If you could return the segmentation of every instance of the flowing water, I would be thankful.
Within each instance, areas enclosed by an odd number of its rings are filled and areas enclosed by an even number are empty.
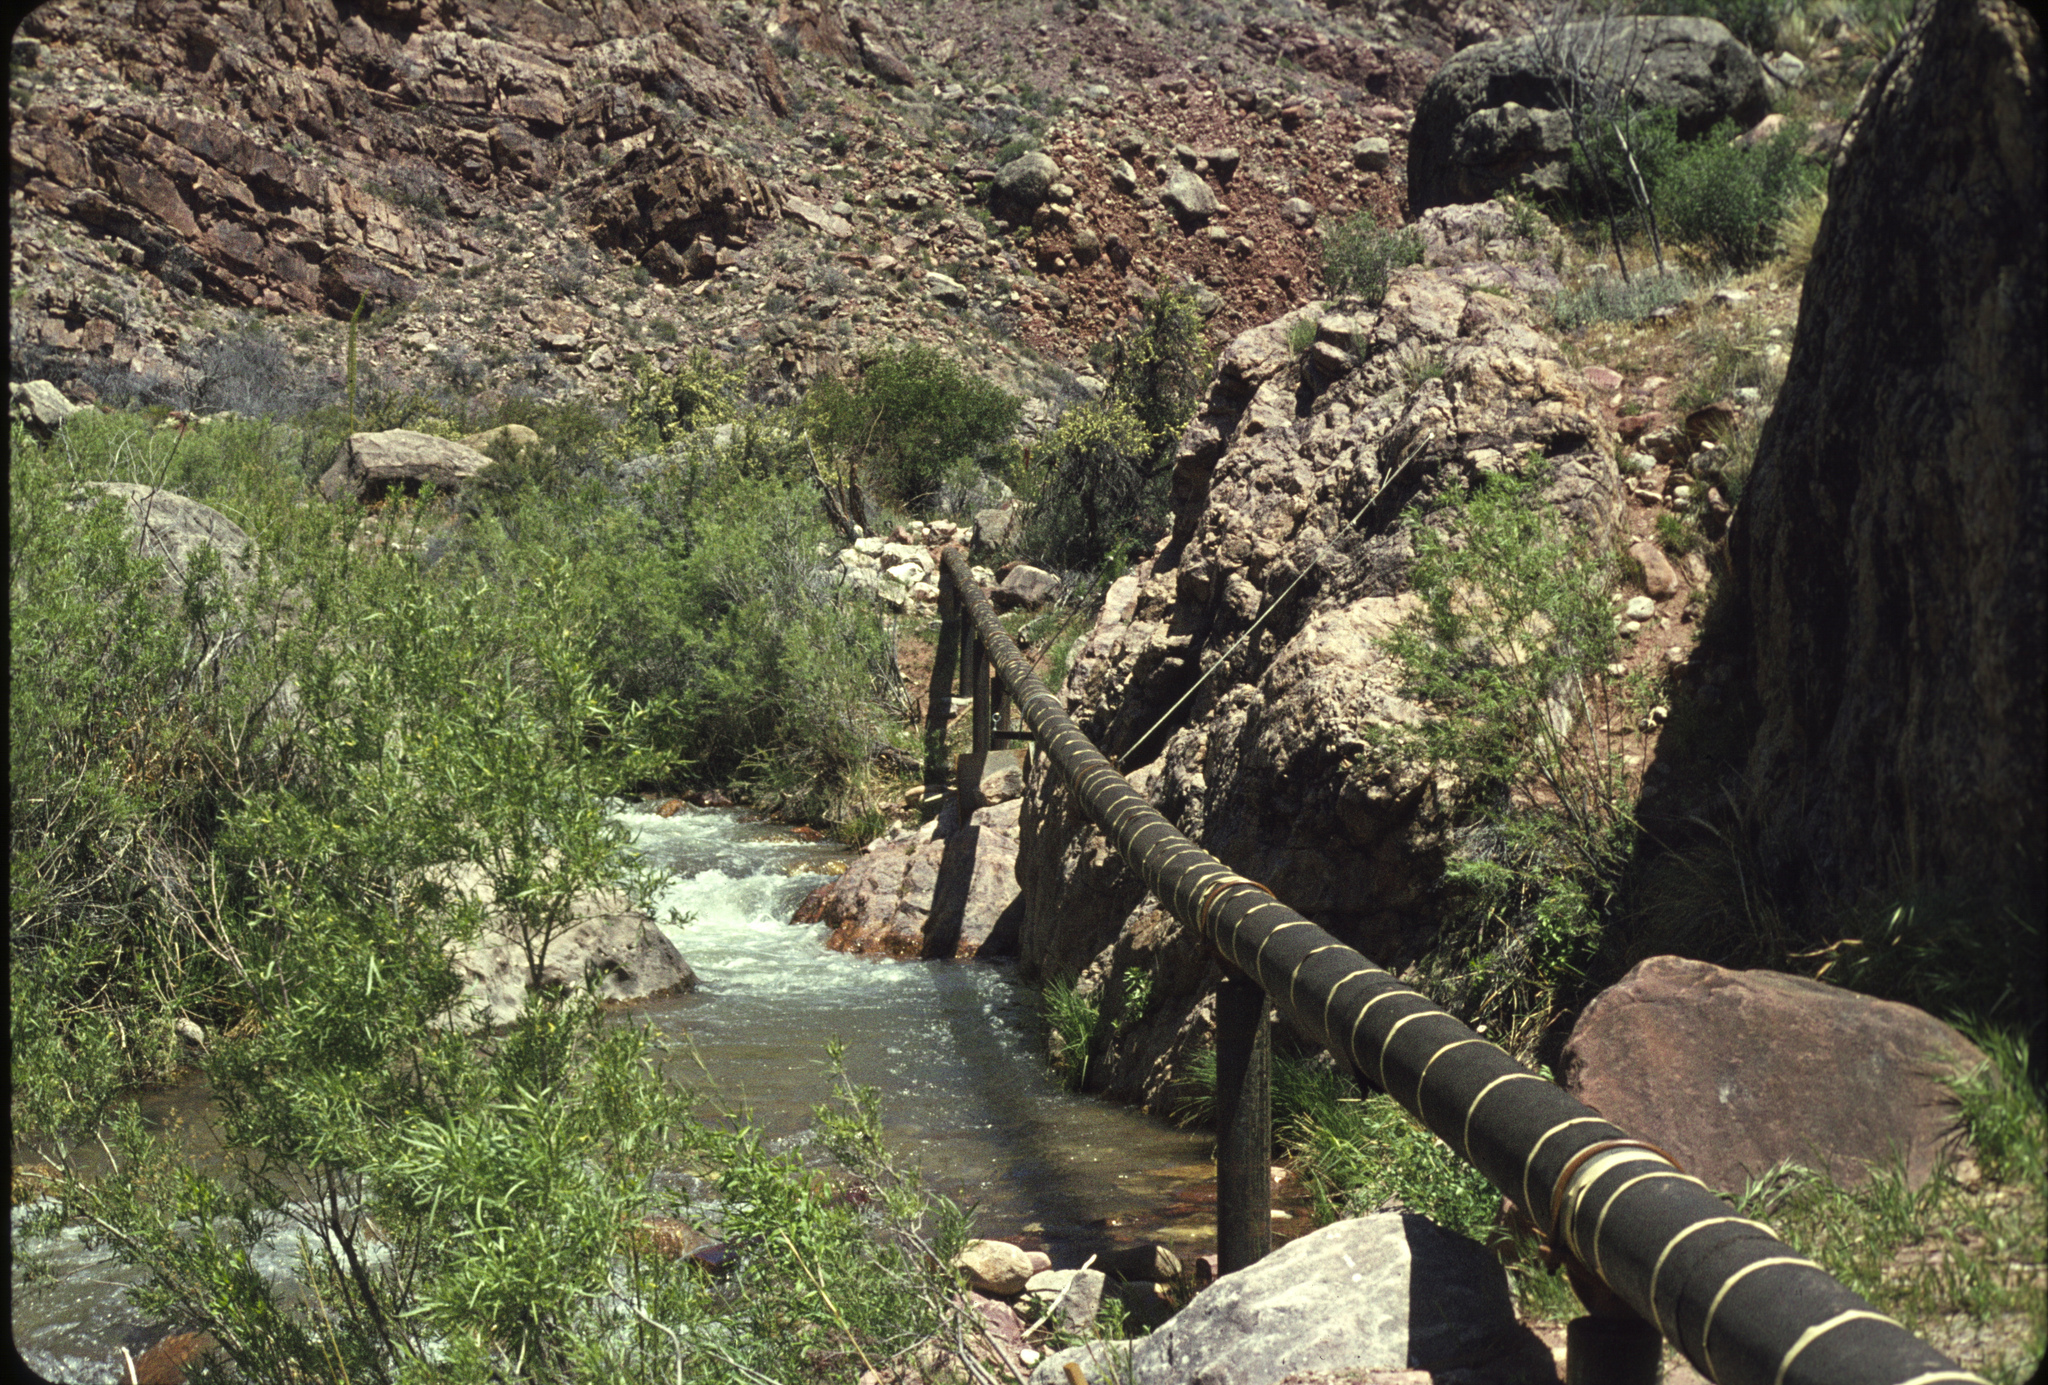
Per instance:
[[[676,1076],[701,1083],[697,1062],[772,1135],[794,1135],[831,1090],[825,1045],[839,1039],[852,1080],[879,1088],[888,1145],[935,1190],[977,1207],[976,1232],[1047,1250],[1063,1266],[1119,1241],[1155,1236],[1185,1253],[1212,1250],[1210,1139],[1060,1088],[1044,1068],[1032,994],[1003,964],[874,962],[830,952],[821,926],[790,925],[796,907],[845,852],[797,840],[787,829],[728,811],[685,809],[669,818],[634,808],[621,816],[650,862],[669,873],[657,912],[688,916],[666,928],[701,978],[693,995],[632,1007],[628,1014],[677,1043]],[[52,1274],[25,1285],[17,1261],[14,1292],[15,1341],[31,1364],[55,1380],[114,1381],[121,1346],[137,1352],[161,1334],[126,1302],[121,1268],[66,1237],[33,1246],[49,1256]],[[205,1092],[197,1085],[150,1097],[145,1112],[163,1123],[183,1122],[194,1158],[207,1155]],[[265,1273],[288,1273],[291,1249],[280,1244],[262,1258]]]

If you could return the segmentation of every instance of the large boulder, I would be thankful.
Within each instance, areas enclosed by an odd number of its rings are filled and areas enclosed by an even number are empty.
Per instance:
[[[994,957],[1013,953],[1021,908],[1015,871],[1020,805],[1018,773],[1013,766],[996,770],[983,780],[983,796],[994,805],[976,810],[962,826],[954,803],[921,828],[903,829],[877,840],[841,877],[818,888],[798,912],[795,922],[825,922],[832,930],[826,942],[831,949],[852,954],[912,959]]]
[[[134,531],[139,554],[166,563],[166,586],[173,591],[182,588],[188,568],[201,549],[210,549],[219,557],[219,579],[230,590],[244,589],[255,577],[256,545],[247,533],[221,513],[200,502],[157,487],[131,482],[94,482],[81,484],[67,503],[79,509],[110,495],[120,503]]]
[[[601,891],[577,897],[571,904],[571,925],[550,940],[540,985],[551,990],[576,991],[593,972],[599,978],[598,999],[613,1003],[660,998],[695,990],[696,974],[651,916],[633,907],[623,896]],[[509,1025],[522,1011],[531,980],[525,949],[482,869],[472,865],[451,863],[425,871],[423,878],[456,900],[473,900],[485,910],[486,922],[477,939],[454,949],[451,959],[464,988],[455,1012],[466,1018],[481,1011],[489,1026]]]
[[[1412,956],[1436,928],[1447,827],[1432,777],[1371,750],[1374,733],[1421,717],[1381,639],[1406,615],[1409,548],[1400,502],[1550,457],[1549,503],[1598,543],[1607,543],[1621,503],[1610,432],[1593,395],[1521,298],[1482,290],[1508,287],[1537,292],[1556,281],[1540,250],[1513,241],[1500,206],[1431,211],[1420,224],[1427,262],[1395,272],[1381,308],[1314,303],[1240,336],[1223,351],[1204,407],[1183,435],[1172,483],[1174,530],[1162,547],[1113,585],[1065,680],[1072,715],[1154,804],[1195,841],[1371,957]],[[1036,765],[1022,820],[1020,970],[1027,980],[1069,980],[1115,1013],[1131,967],[1149,974],[1149,1007],[1112,1025],[1087,1070],[1110,1094],[1168,1107],[1207,1039],[1214,974],[1208,952],[1154,904],[1062,785]],[[1317,326],[1317,349],[1305,353],[1288,343],[1298,321]],[[1412,369],[1417,358],[1440,362],[1442,375]],[[1385,485],[1400,501],[1367,506]]]
[[[1953,888],[2011,906],[2031,929],[2033,952],[2012,961],[2040,1022],[2048,772],[2043,716],[2048,530],[2048,368],[2048,253],[2039,230],[2048,218],[2048,139],[2041,27],[2024,6],[1999,0],[1943,0],[1923,7],[1863,91],[1815,245],[1786,377],[1729,532],[1730,565],[1746,611],[1762,722],[1748,759],[1762,852],[1784,906],[1816,916],[1825,902]],[[1989,907],[1977,927],[2028,935]]]
[[[1029,151],[1004,164],[995,175],[992,191],[995,200],[1023,210],[1035,208],[1045,201],[1051,186],[1060,176],[1059,166],[1050,156],[1038,151]]]
[[[493,462],[489,456],[466,443],[403,429],[353,434],[337,448],[334,460],[317,484],[321,494],[333,501],[347,495],[367,501],[381,498],[394,488],[414,494],[427,485],[442,493],[457,490],[474,479]]]
[[[1772,971],[1735,971],[1676,957],[1654,957],[1641,963],[1585,1007],[1564,1050],[1564,1084],[1576,1097],[1631,1134],[1657,1144],[1710,1187],[1732,1194],[1785,1160],[1824,1171],[1846,1186],[1864,1182],[1870,1166],[1902,1161],[1912,1187],[1923,1183],[1956,1140],[1956,1106],[1941,1079],[1976,1067],[1984,1056],[1954,1029],[1917,1009]]]
[[[1290,1242],[1262,1260],[1216,1281],[1163,1326],[1129,1349],[1128,1368],[1119,1370],[1113,1354],[1077,1349],[1051,1355],[1035,1370],[1032,1381],[1061,1382],[1067,1359],[1093,1363],[1087,1378],[1139,1385],[1272,1385],[1304,1372],[1418,1371],[1450,1374],[1473,1385],[1554,1385],[1557,1373],[1551,1352],[1533,1332],[1518,1322],[1504,1269],[1488,1250],[1415,1214],[1393,1213],[1341,1221]]]
[[[1432,78],[1415,110],[1409,134],[1407,173],[1411,216],[1439,206],[1483,201],[1501,191],[1538,195],[1563,189],[1568,168],[1571,133],[1563,96],[1566,73],[1579,74],[1579,87],[1597,100],[1624,86],[1642,104],[1675,108],[1681,138],[1695,138],[1725,119],[1747,128],[1767,112],[1763,72],[1754,55],[1715,20],[1655,15],[1544,25],[1532,36],[1478,43],[1457,53]]]
[[[44,380],[9,383],[10,417],[23,422],[39,437],[48,438],[72,416],[84,407],[70,402],[57,387]]]

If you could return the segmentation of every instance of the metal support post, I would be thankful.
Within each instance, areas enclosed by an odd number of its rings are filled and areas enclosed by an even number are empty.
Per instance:
[[[1268,1000],[1260,984],[1225,964],[1216,1005],[1217,1138],[1216,1173],[1219,1273],[1229,1273],[1261,1260],[1271,1248],[1271,1185],[1268,1165],[1271,1147],[1270,1028],[1267,1018]]]
[[[920,805],[920,822],[928,821],[939,814],[947,787],[949,762],[947,740],[955,673],[959,658],[960,633],[968,617],[949,576],[943,577],[938,605],[940,621],[937,646],[928,690],[924,740],[923,795]]]
[[[1626,1316],[1581,1316],[1567,1324],[1566,1385],[1657,1385],[1662,1373],[1663,1337],[1656,1327],[1630,1313]]]
[[[990,663],[978,632],[971,632],[964,645],[968,661],[966,668],[968,688],[972,701],[972,737],[970,752],[961,758],[958,769],[958,790],[960,798],[960,816],[963,823],[971,813],[982,806],[980,787],[991,743],[991,692]]]

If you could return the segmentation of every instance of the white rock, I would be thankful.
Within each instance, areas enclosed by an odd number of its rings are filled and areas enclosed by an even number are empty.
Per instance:
[[[1013,1297],[1023,1292],[1031,1276],[1030,1262],[1025,1252],[1012,1243],[978,1238],[970,1242],[950,1261],[951,1267],[964,1273],[971,1289],[998,1297]]]

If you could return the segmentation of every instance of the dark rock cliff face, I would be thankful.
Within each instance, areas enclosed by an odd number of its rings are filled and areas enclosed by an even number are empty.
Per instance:
[[[2044,897],[2043,548],[2048,539],[2048,425],[2044,425],[2045,163],[2041,29],[2027,10],[2002,0],[1945,0],[1926,6],[1865,91],[1813,255],[1789,370],[1730,534],[1731,563],[1745,595],[1763,720],[1748,763],[1768,861],[1777,869],[1783,898],[1811,904],[1935,887],[1988,893],[2039,920]]]
[[[1385,762],[1370,748],[1374,730],[1420,718],[1380,640],[1412,610],[1405,502],[1546,456],[1555,470],[1546,499],[1600,543],[1608,542],[1621,501],[1611,433],[1584,383],[1521,299],[1487,291],[1555,287],[1544,247],[1514,241],[1498,203],[1432,210],[1419,224],[1427,262],[1395,273],[1380,309],[1315,304],[1242,335],[1224,351],[1206,406],[1184,433],[1174,479],[1175,528],[1160,550],[1114,586],[1065,683],[1074,718],[1157,807],[1198,843],[1382,964],[1399,965],[1434,936],[1446,830],[1434,779],[1414,766]],[[1106,1038],[1089,1071],[1111,1094],[1170,1109],[1188,1062],[1208,1038],[1215,971],[1207,949],[1155,904],[1042,766],[1027,791],[1017,871],[1025,906],[1017,944],[1025,977],[1069,981],[1101,1000]],[[1290,326],[1314,321],[1317,339],[1304,351],[1288,345]]]

